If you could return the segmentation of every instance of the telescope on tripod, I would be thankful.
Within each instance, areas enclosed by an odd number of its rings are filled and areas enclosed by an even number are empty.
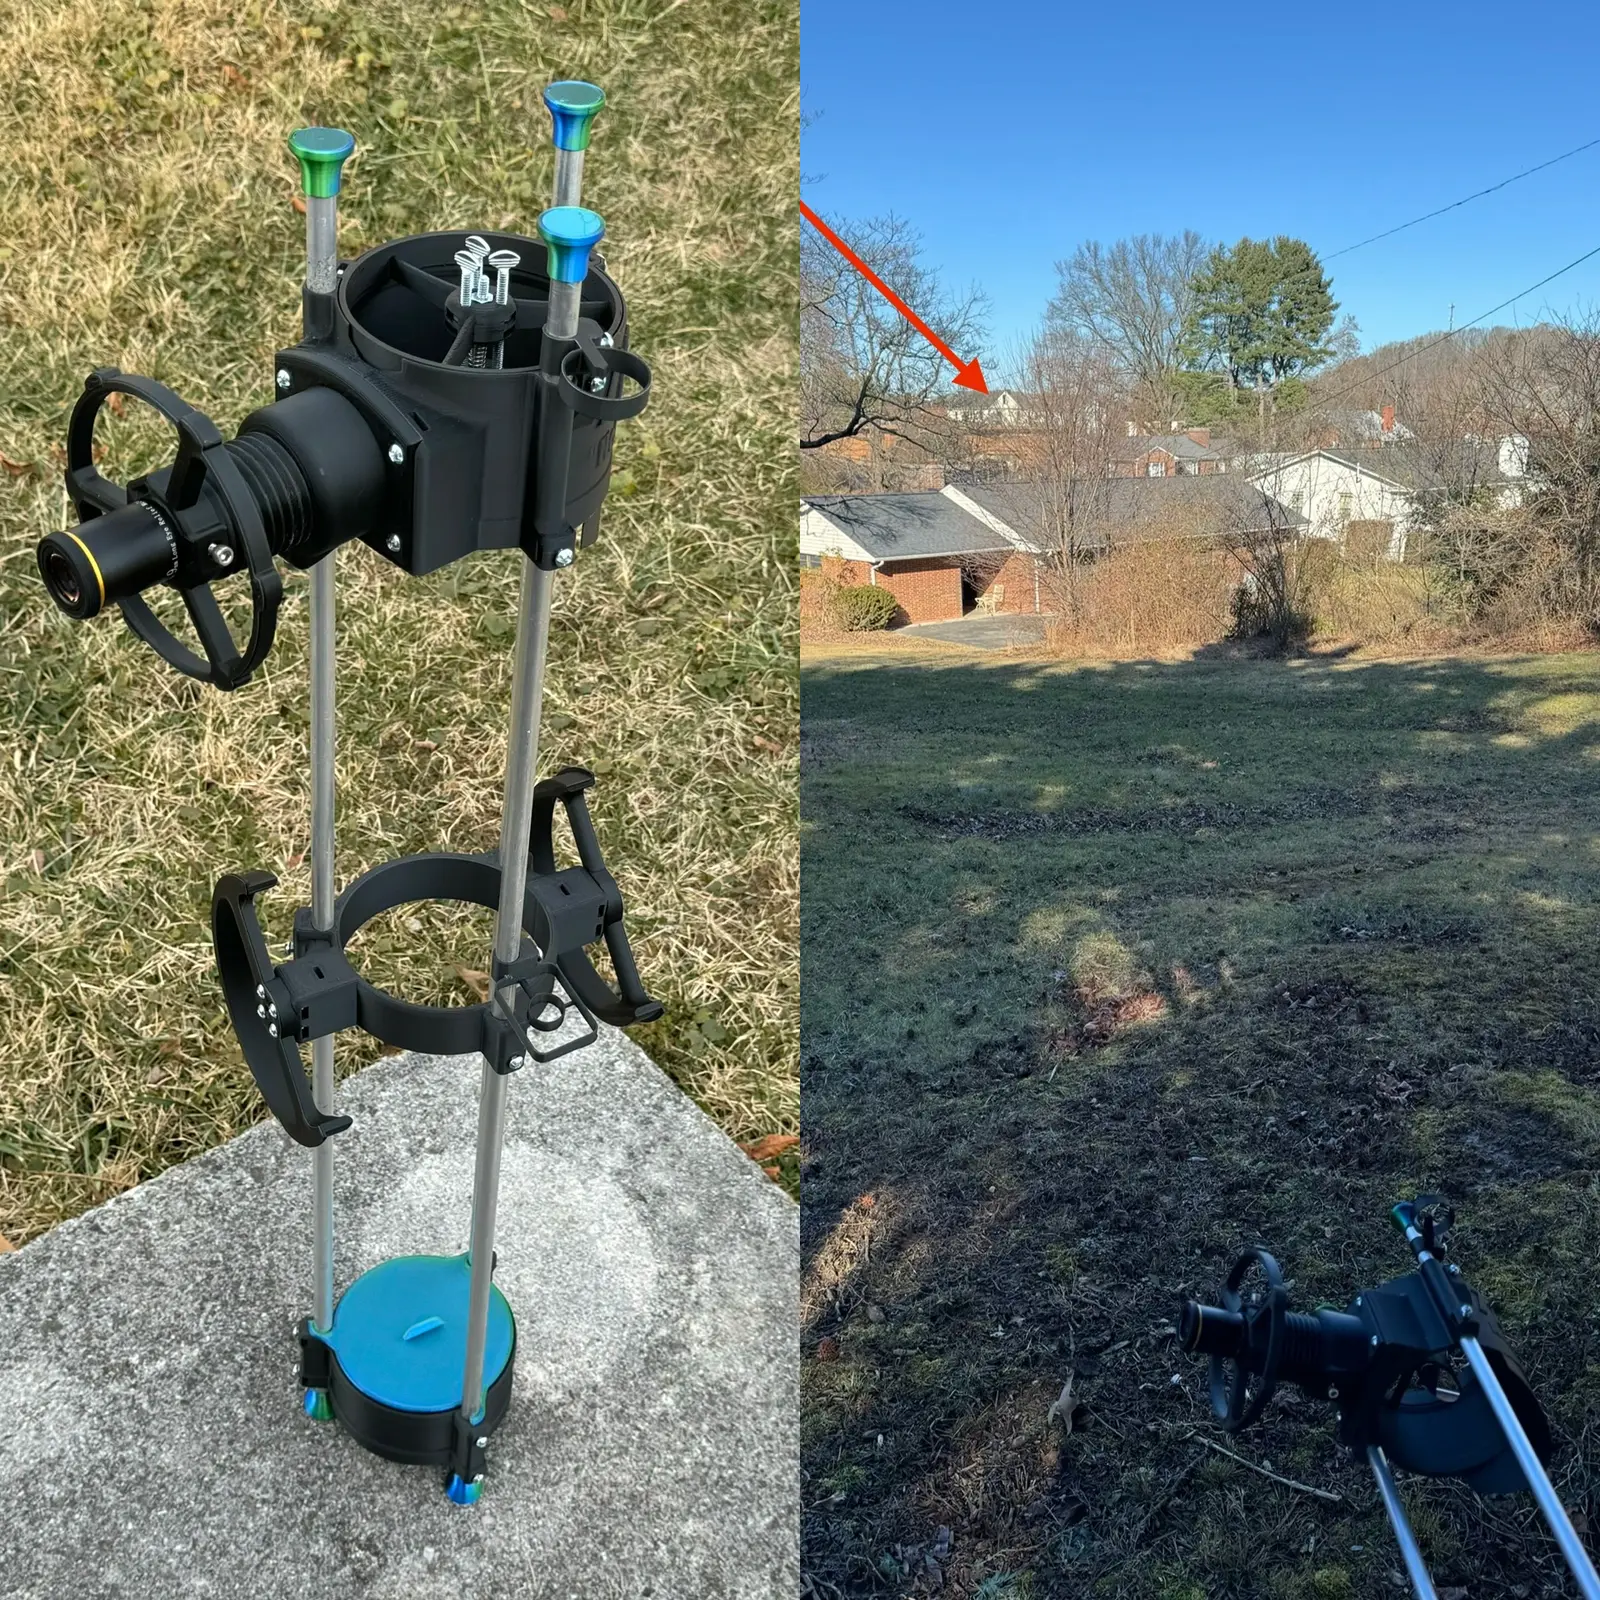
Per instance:
[[[1356,1295],[1347,1309],[1320,1308],[1314,1315],[1291,1311],[1281,1269],[1271,1253],[1257,1246],[1238,1257],[1214,1306],[1189,1299],[1181,1309],[1178,1334],[1182,1349],[1210,1358],[1210,1402],[1223,1429],[1237,1433],[1258,1421],[1281,1380],[1337,1407],[1339,1441],[1371,1468],[1417,1600],[1437,1600],[1436,1588],[1398,1492],[1392,1466],[1429,1477],[1459,1479],[1480,1496],[1531,1492],[1584,1600],[1600,1600],[1600,1579],[1546,1471],[1553,1450],[1550,1426],[1492,1311],[1446,1256],[1453,1214],[1438,1196],[1421,1196],[1390,1211],[1416,1259],[1415,1271]]]
[[[340,129],[302,128],[288,140],[300,164],[308,234],[302,340],[275,356],[273,400],[247,416],[232,440],[163,383],[108,367],[91,372],[68,424],[66,485],[80,524],[40,542],[37,563],[47,591],[66,615],[85,621],[112,606],[168,666],[227,692],[245,687],[272,647],[283,591],[277,561],[310,572],[310,754],[312,902],[294,913],[292,950],[275,962],[261,930],[257,902],[278,880],[267,870],[228,871],[215,883],[211,929],[224,1000],[246,1062],[272,1114],[312,1155],[312,1310],[295,1327],[304,1410],[387,1458],[442,1468],[449,1498],[466,1505],[480,1498],[490,1437],[510,1405],[516,1335],[511,1309],[492,1281],[499,1172],[508,1076],[593,1042],[602,1022],[626,1028],[663,1014],[643,986],[624,930],[622,901],[586,808],[592,773],[572,766],[535,781],[554,581],[598,534],[616,424],[639,414],[650,395],[650,368],[629,347],[625,298],[596,253],[605,225],[579,202],[584,156],[603,92],[571,80],[545,90],[556,154],[552,201],[532,235],[438,232],[394,240],[343,263],[337,257],[337,198],[354,139]],[[415,577],[482,550],[520,550],[521,591],[499,849],[490,855],[429,853],[381,863],[335,891],[335,556],[354,542]],[[461,1255],[397,1257],[364,1272],[334,1299],[333,1141],[352,1124],[336,1107],[333,1037],[352,1027],[405,1050],[482,1056],[471,1226]],[[347,942],[376,915],[436,898],[495,909],[489,1000],[466,1008],[416,1005],[374,987],[345,958]],[[176,430],[172,464],[122,485],[95,468],[95,420],[117,394],[147,402]],[[180,596],[200,648],[182,642],[145,598],[163,584]],[[235,638],[213,590],[243,578],[249,590],[249,629]],[[557,867],[554,820],[561,809],[578,861]],[[596,944],[608,952],[614,983],[590,959]]]

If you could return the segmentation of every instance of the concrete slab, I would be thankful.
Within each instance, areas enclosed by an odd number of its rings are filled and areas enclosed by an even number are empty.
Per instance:
[[[797,1591],[796,1208],[624,1036],[608,1030],[596,1046],[512,1079],[499,1213],[497,1277],[520,1323],[512,1410],[492,1442],[484,1499],[473,1509],[450,1504],[435,1470],[387,1463],[300,1412],[291,1324],[310,1307],[310,1155],[267,1124],[60,1227],[0,1262],[0,1594],[20,1600],[174,1600],[346,1600],[768,1600]],[[396,1056],[349,1080],[340,1099],[356,1125],[337,1139],[338,1285],[391,1254],[464,1250],[469,1218],[478,1060]]]
[[[1029,648],[1042,642],[1050,618],[1028,614],[990,616],[973,613],[958,620],[909,625],[899,631],[910,635],[931,637],[979,649],[994,650]]]

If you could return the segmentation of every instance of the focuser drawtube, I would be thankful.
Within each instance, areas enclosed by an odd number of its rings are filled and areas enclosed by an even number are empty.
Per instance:
[[[1176,1336],[1183,1351],[1208,1358],[1210,1408],[1224,1431],[1239,1433],[1259,1420],[1280,1383],[1291,1382],[1309,1397],[1336,1405],[1339,1442],[1370,1465],[1419,1600],[1432,1600],[1436,1592],[1394,1483],[1393,1466],[1427,1477],[1457,1479],[1478,1495],[1532,1492],[1585,1600],[1600,1600],[1600,1581],[1547,1474],[1554,1443],[1546,1416],[1487,1304],[1445,1257],[1452,1214],[1437,1196],[1421,1196],[1390,1211],[1416,1258],[1415,1271],[1360,1293],[1343,1309],[1324,1307],[1311,1314],[1291,1310],[1287,1286],[1275,1257],[1257,1245],[1239,1256],[1213,1303],[1190,1298],[1181,1305]]]

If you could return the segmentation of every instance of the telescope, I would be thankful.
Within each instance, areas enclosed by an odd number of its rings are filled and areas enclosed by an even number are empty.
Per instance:
[[[1405,1237],[1417,1265],[1411,1273],[1358,1294],[1346,1309],[1323,1308],[1311,1314],[1291,1310],[1281,1269],[1271,1253],[1258,1246],[1245,1251],[1234,1264],[1214,1305],[1190,1299],[1181,1307],[1178,1335],[1182,1349],[1210,1359],[1209,1389],[1212,1412],[1226,1432],[1241,1432],[1260,1418],[1280,1382],[1292,1382],[1308,1396],[1336,1406],[1339,1442],[1370,1465],[1417,1600],[1438,1600],[1436,1589],[1400,1497],[1393,1466],[1427,1477],[1459,1479],[1480,1496],[1531,1492],[1584,1600],[1600,1600],[1600,1580],[1547,1473],[1553,1445],[1548,1420],[1489,1307],[1446,1256],[1453,1213],[1439,1196],[1425,1195],[1393,1206],[1390,1216]]]
[[[301,340],[274,358],[271,400],[248,415],[232,438],[163,383],[106,366],[91,373],[69,419],[65,481],[79,524],[40,541],[36,561],[46,590],[65,615],[86,623],[112,607],[168,667],[227,692],[243,690],[271,651],[284,592],[278,562],[310,573],[311,904],[294,912],[291,948],[276,960],[259,925],[258,901],[278,880],[265,870],[227,871],[215,883],[210,922],[223,999],[247,1066],[272,1115],[312,1156],[312,1309],[294,1325],[302,1409],[388,1459],[440,1468],[450,1500],[471,1506],[482,1493],[490,1438],[510,1406],[516,1337],[512,1310],[494,1284],[496,1206],[508,1077],[593,1042],[602,1023],[628,1028],[663,1014],[643,985],[625,931],[623,902],[586,807],[593,774],[568,766],[537,782],[539,734],[554,581],[599,534],[616,424],[638,415],[650,397],[650,367],[629,348],[626,301],[597,252],[605,224],[580,202],[584,156],[604,94],[593,84],[564,80],[545,89],[556,155],[552,197],[533,234],[432,232],[385,243],[347,262],[337,256],[337,201],[354,138],[338,128],[301,128],[288,141],[300,167],[308,236]],[[433,852],[378,864],[335,892],[335,557],[351,544],[418,578],[480,551],[518,550],[521,586],[499,848],[488,854]],[[471,1222],[461,1254],[385,1260],[334,1295],[333,1141],[352,1124],[336,1107],[334,1036],[355,1027],[403,1050],[482,1057]],[[496,910],[488,1000],[463,1007],[415,1005],[372,985],[344,955],[350,940],[378,914],[425,899],[463,902]],[[118,394],[144,401],[171,424],[178,442],[170,464],[120,485],[97,471],[94,434],[101,411]],[[195,630],[191,645],[158,616],[148,597],[161,586],[176,592]],[[231,631],[216,592],[229,583],[249,601],[249,626]],[[557,811],[570,831],[575,862],[557,865]],[[609,981],[590,956],[605,949]]]

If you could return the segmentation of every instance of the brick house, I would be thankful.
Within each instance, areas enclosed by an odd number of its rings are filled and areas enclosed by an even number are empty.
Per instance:
[[[901,604],[896,623],[950,621],[974,611],[999,615],[1053,613],[1054,575],[1067,560],[1092,560],[1119,546],[1171,539],[1235,542],[1266,529],[1308,530],[1306,519],[1239,476],[1195,473],[1156,479],[1125,477],[1077,481],[1079,520],[1068,542],[1058,528],[1060,493],[1035,482],[948,486],[938,493],[806,497],[802,502],[800,546],[802,564],[829,568],[841,581],[889,587]]]
[[[1227,473],[1226,457],[1212,446],[1209,428],[1195,427],[1180,432],[1161,435],[1140,435],[1133,433],[1115,443],[1111,454],[1110,475],[1120,477],[1159,478],[1186,475],[1210,475]]]
[[[802,499],[800,545],[802,565],[825,566],[844,583],[865,583],[889,589],[900,604],[899,623],[956,620],[976,603],[977,595],[968,575],[997,564],[1015,549],[1005,537],[940,492],[814,496]]]

